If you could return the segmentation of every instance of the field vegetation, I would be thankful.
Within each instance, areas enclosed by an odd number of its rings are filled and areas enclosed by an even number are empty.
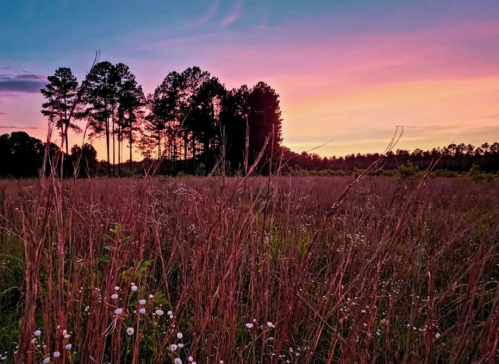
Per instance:
[[[474,182],[470,179],[365,177],[352,186],[353,176],[342,177],[168,178],[63,180],[52,178],[0,181],[0,358],[7,363],[181,363],[448,363],[493,363],[499,361],[499,289],[499,185],[495,182]]]

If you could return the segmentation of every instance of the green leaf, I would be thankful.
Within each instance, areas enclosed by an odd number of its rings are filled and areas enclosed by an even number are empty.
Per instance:
[[[104,248],[109,251],[112,251],[112,247],[108,245],[107,244]]]
[[[154,300],[155,304],[169,304],[169,301],[163,297],[162,293],[160,291],[156,296]]]
[[[107,255],[103,256],[100,260],[101,262],[105,263],[109,262],[110,258],[109,255]]]
[[[130,237],[125,237],[127,238],[122,239],[121,244],[121,246],[123,246],[129,243],[130,241]]]

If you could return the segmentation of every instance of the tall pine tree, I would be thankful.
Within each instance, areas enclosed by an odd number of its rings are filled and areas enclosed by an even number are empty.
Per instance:
[[[40,90],[42,94],[48,101],[42,104],[43,109],[41,111],[44,116],[54,116],[56,128],[60,130],[60,135],[65,141],[66,154],[68,154],[69,146],[68,131],[72,130],[78,133],[81,132],[81,128],[70,121],[70,113],[73,107],[77,97],[78,87],[78,83],[77,79],[73,74],[70,68],[63,67],[56,70],[54,75],[47,78],[49,82],[44,88]]]

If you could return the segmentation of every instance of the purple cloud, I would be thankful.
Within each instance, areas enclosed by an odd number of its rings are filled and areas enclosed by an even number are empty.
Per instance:
[[[0,93],[4,94],[7,93],[37,93],[47,84],[47,80],[46,76],[27,73],[21,74],[0,74]]]
[[[27,129],[34,130],[38,130],[41,128],[35,127],[26,126],[21,127],[9,125],[0,125],[0,129],[23,129],[21,130]]]

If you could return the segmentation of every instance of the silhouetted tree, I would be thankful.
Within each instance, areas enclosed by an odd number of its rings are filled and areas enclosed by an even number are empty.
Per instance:
[[[38,139],[32,137],[24,132],[20,131],[9,134],[4,134],[0,136],[0,176],[9,176],[26,178],[29,177],[38,177],[43,161],[45,149],[45,145]],[[51,143],[49,146],[52,157],[59,148],[55,144]]]
[[[248,99],[249,117],[250,160],[253,160],[263,147],[266,137],[274,133],[271,140],[268,144],[265,152],[265,156],[264,160],[269,160],[271,156],[271,151],[277,151],[282,141],[282,123],[279,96],[270,86],[263,82],[260,82],[250,90]]]
[[[147,103],[141,86],[137,82],[135,76],[131,72],[128,66],[122,63],[118,63],[115,68],[118,80],[118,93],[117,97],[118,105],[118,153],[119,165],[121,165],[121,143],[124,138],[128,138],[129,144],[129,156],[130,170],[132,170],[133,160],[133,150],[134,134],[139,128],[139,123],[143,118],[144,110],[141,108]]]
[[[219,123],[219,117],[221,106],[220,104],[226,93],[225,87],[221,84],[217,77],[211,77],[205,79],[198,87],[192,95],[192,104],[186,127],[187,130],[191,132],[192,155],[195,162],[196,156],[196,145],[200,143],[203,147],[204,163],[208,171],[212,169],[214,161],[211,154],[218,148],[220,141],[221,129]]]
[[[75,145],[71,148],[71,155],[69,159],[72,167],[70,173],[67,175],[72,175],[73,169],[79,162],[79,176],[84,176],[95,175],[98,167],[97,152],[93,146],[89,143],[85,143],[82,147]]]
[[[249,95],[249,91],[248,86],[244,85],[237,89],[233,89],[227,92],[221,102],[220,119],[220,123],[224,128],[227,141],[227,148],[226,157],[232,166],[242,170],[245,156],[246,132],[246,121],[250,112],[248,103]]]
[[[76,100],[78,88],[77,78],[73,74],[70,68],[60,68],[56,70],[54,75],[47,78],[49,82],[44,88],[40,90],[42,94],[48,101],[42,104],[43,109],[41,111],[43,115],[55,117],[54,121],[56,128],[60,130],[60,136],[65,139],[66,150],[66,154],[68,154],[69,143],[68,138],[68,131],[72,130],[78,133],[81,132],[81,128],[69,120],[70,114]]]
[[[105,61],[95,65],[93,71],[87,90],[84,96],[84,101],[86,105],[86,110],[79,116],[88,119],[90,131],[89,139],[106,137],[107,159],[108,164],[107,167],[109,176],[111,174],[110,165],[110,140],[112,132],[112,128],[110,123],[114,121],[114,112],[117,104],[118,84],[117,76],[115,71],[115,67],[109,62]]]

